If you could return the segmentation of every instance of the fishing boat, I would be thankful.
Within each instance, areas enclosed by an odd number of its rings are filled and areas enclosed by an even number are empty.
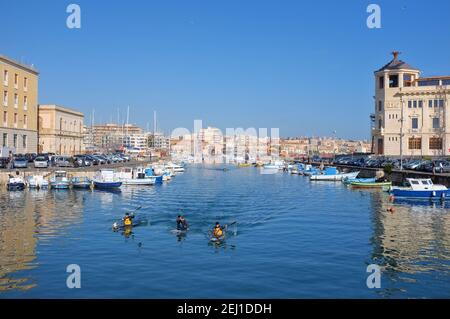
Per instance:
[[[122,181],[119,180],[115,174],[114,170],[112,169],[101,169],[95,176],[93,180],[94,188],[105,189],[118,188],[122,185]]]
[[[309,176],[314,175],[319,173],[321,171],[318,168],[313,166],[309,164],[306,164],[303,170],[300,170],[300,174],[307,176]]]
[[[180,172],[184,172],[185,170],[185,168],[181,165],[170,162],[166,164],[165,163],[165,168],[174,171],[176,173]]]
[[[356,178],[360,171],[348,173],[340,173],[337,169],[336,167],[327,167],[323,172],[311,175],[309,180],[316,181],[341,181],[345,178],[352,179]]]
[[[126,167],[121,170],[121,171],[117,173],[117,176],[121,182],[125,185],[151,185],[155,184],[155,179],[153,178],[146,178],[145,176],[145,172],[143,168],[132,168]]]
[[[375,182],[376,180],[376,178],[374,177],[372,178],[353,178],[355,179],[344,178],[342,181],[344,184],[349,185],[353,182],[371,183]]]
[[[24,190],[25,186],[25,181],[19,176],[10,176],[7,183],[7,188],[9,191]]]
[[[392,185],[392,182],[375,182],[377,181],[371,182],[365,182],[357,181],[353,181],[349,184],[354,188],[379,188],[388,187]]]
[[[161,175],[155,175],[154,170],[152,167],[148,167],[144,169],[145,178],[148,179],[153,179],[157,185],[163,182],[163,176]]]
[[[429,199],[433,200],[438,199],[444,199],[450,195],[450,190],[446,186],[438,184],[433,184],[432,179],[423,179],[407,178],[406,182],[408,186],[404,187],[390,187],[390,193],[395,197],[417,198],[420,199]]]
[[[92,184],[92,180],[87,177],[81,176],[83,177],[74,177],[71,179],[72,187],[75,188],[90,188]]]
[[[51,188],[58,189],[68,189],[70,185],[70,182],[67,176],[67,172],[65,171],[55,171],[55,172],[50,180],[50,182]]]
[[[44,189],[48,188],[49,184],[49,182],[41,175],[31,175],[33,176],[28,176],[26,179],[26,185],[31,189]]]

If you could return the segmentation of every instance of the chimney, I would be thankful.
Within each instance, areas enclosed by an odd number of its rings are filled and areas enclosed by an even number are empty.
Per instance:
[[[394,51],[392,52],[394,59],[394,61],[397,61],[398,59],[398,55],[401,53],[398,51]]]

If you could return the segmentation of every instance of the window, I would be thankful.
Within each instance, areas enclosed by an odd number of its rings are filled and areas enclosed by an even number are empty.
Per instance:
[[[421,149],[421,138],[409,138],[408,143],[409,149]]]
[[[416,108],[417,108],[417,102],[415,99],[413,102],[413,107]]]
[[[418,129],[418,118],[412,118],[412,129]]]
[[[4,126],[7,126],[7,111],[4,111],[3,114],[3,120]]]
[[[14,77],[14,85],[17,89],[18,85],[18,74],[15,74]]]
[[[384,76],[380,76],[378,79],[378,85],[379,89],[383,89],[384,87]]]
[[[404,86],[407,87],[411,87],[412,85],[412,75],[410,74],[404,74],[403,76]]]
[[[382,127],[382,121],[383,120],[379,119],[378,124],[378,128],[381,129]]]
[[[23,122],[24,127],[28,126],[27,125],[27,115],[24,115]]]
[[[421,108],[423,107],[423,102],[424,101],[420,100],[418,102],[418,107]]]
[[[24,96],[24,110],[27,110],[28,102],[27,96]]]
[[[14,113],[14,125],[17,125],[17,113]]]
[[[435,101],[434,99],[434,107],[438,107],[439,100],[438,102],[437,98]]]
[[[8,70],[4,70],[3,77],[3,79],[4,85],[8,85]]]
[[[408,108],[411,108],[412,106],[412,102],[410,99],[408,102]]]
[[[389,78],[389,87],[392,88],[398,87],[399,77],[398,75],[390,75]]]
[[[18,105],[18,95],[16,92],[14,95],[14,107],[16,107],[17,109]]]
[[[4,91],[3,96],[3,104],[4,106],[8,106],[8,92],[6,91]]]
[[[27,147],[27,135],[23,135],[22,138],[22,145],[25,150]]]
[[[378,111],[382,111],[382,101],[378,101]]]
[[[431,137],[429,140],[429,149],[435,150],[439,150],[442,149],[442,138],[435,137]]]
[[[16,148],[17,148],[17,134],[14,134],[13,137],[13,147]]]
[[[445,79],[443,80],[442,81],[442,85],[450,85],[450,79]]]
[[[418,81],[418,86],[435,86],[439,85],[439,80],[422,80]]]
[[[24,77],[23,86],[24,86],[24,90],[26,91],[28,87],[28,81],[27,77]]]
[[[437,102],[439,103],[439,107],[444,107],[444,101],[445,100],[441,99]]]
[[[3,141],[2,143],[3,147],[7,147],[8,145],[7,140],[8,142],[8,135],[7,133],[3,133]]]
[[[440,119],[438,118],[433,118],[432,121],[432,125],[433,129],[438,129],[440,126]]]
[[[428,101],[429,107],[430,108],[434,107],[433,106],[433,100],[430,100]]]

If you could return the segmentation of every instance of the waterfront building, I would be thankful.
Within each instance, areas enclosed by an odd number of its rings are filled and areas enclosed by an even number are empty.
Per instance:
[[[84,115],[80,112],[69,108],[53,104],[47,105],[39,105],[38,109],[39,153],[55,153],[61,155],[74,155],[84,153],[83,128]]]
[[[38,137],[37,122],[38,80],[39,73],[33,66],[29,66],[0,55],[0,79],[1,107],[0,134],[1,142],[0,147],[8,148],[14,153],[33,153],[37,152]]]
[[[164,135],[164,134],[160,132],[157,132],[153,133],[147,133],[147,137],[148,147],[149,147],[156,150],[169,150],[170,148],[170,137]]]
[[[450,95],[450,76],[421,77],[421,71],[398,58],[399,52],[393,52],[393,59],[386,65],[374,72],[375,80],[375,112],[371,114],[372,126],[372,149],[375,154],[393,156],[403,155],[408,156],[442,156],[450,154],[450,128],[448,124],[450,119],[448,110]]]
[[[110,123],[105,124],[101,124],[93,126],[90,132],[92,135],[93,145],[94,147],[103,151],[113,151],[122,148],[124,144],[124,140],[127,136],[139,134],[142,134],[143,132],[141,128],[133,124],[127,124],[121,125]]]

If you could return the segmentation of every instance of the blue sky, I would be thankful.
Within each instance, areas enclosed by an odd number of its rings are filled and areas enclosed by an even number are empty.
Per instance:
[[[194,119],[203,119],[204,126],[258,128],[279,127],[281,136],[330,135],[336,130],[337,136],[351,138],[369,138],[369,115],[373,110],[373,71],[391,60],[390,51],[402,51],[401,59],[422,70],[424,75],[450,75],[450,4],[449,0],[433,1],[270,1],[258,0],[108,1],[76,0],[10,1],[0,0],[3,32],[0,37],[0,54],[34,65],[40,70],[39,102],[60,104],[83,111],[86,115],[85,121],[89,123],[91,110],[95,108],[96,122],[117,121],[118,107],[122,121],[126,113],[126,106],[130,104],[130,121],[144,127],[152,123],[153,110],[157,110],[159,127],[168,133],[177,126],[192,129]],[[66,6],[74,2],[81,6],[82,29],[76,30],[66,28]],[[368,29],[366,8],[371,3],[380,4],[382,11],[382,29]]]

